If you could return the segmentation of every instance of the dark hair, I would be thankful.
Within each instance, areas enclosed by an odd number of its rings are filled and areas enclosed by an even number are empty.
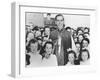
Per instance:
[[[84,30],[87,29],[88,29],[88,32],[90,32],[90,29],[87,27],[85,27]]]
[[[84,34],[88,34],[89,36],[89,32],[84,32]]]
[[[44,32],[46,28],[50,28],[49,29],[51,28],[49,26],[45,26],[44,28]]]
[[[75,46],[76,44],[80,44],[81,47],[81,43],[79,42],[75,42]]]
[[[67,28],[66,26],[66,30],[70,29],[71,31],[71,27],[69,25]]]
[[[35,26],[32,30],[32,31],[36,30],[37,32],[39,30],[38,26]]]
[[[82,61],[82,57],[81,57],[83,52],[87,52],[88,56],[88,60],[90,57],[90,55],[88,50],[86,49],[82,49],[79,56],[80,60],[81,61]]]
[[[55,19],[56,21],[58,16],[62,16],[64,21],[64,16],[61,14],[57,14],[55,17]]]
[[[33,42],[33,44],[38,43],[37,39],[31,39],[29,42],[28,46],[27,46],[29,49],[29,53],[30,51],[30,46]],[[38,45],[38,51],[40,48],[39,43]]]
[[[40,40],[42,41],[42,38],[38,37],[35,39]]]
[[[77,34],[78,36],[78,32],[81,31],[83,32],[84,31],[80,28],[77,29]]]
[[[84,40],[88,42],[89,45],[90,42],[88,38],[84,38],[81,43],[82,44]]]
[[[45,49],[47,44],[51,44],[53,49],[54,45],[53,42],[49,41],[47,41],[44,45],[44,49]]]
[[[51,14],[52,13],[48,13],[46,14],[50,16]]]
[[[69,50],[71,51],[68,51],[67,55],[67,59],[68,59],[68,55],[72,53],[73,55],[74,53],[74,58],[76,58],[76,54],[74,50]],[[68,61],[70,60],[66,60]]]

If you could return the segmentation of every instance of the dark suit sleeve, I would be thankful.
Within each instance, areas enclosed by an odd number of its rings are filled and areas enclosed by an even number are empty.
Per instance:
[[[62,42],[64,49],[65,50],[69,48],[72,48],[72,45],[71,36],[69,32],[65,31],[62,36],[63,40],[62,38]]]
[[[54,42],[58,39],[58,34],[56,30],[54,31],[52,31],[50,35],[50,39]]]
[[[30,63],[30,55],[26,54],[26,65],[29,65]]]

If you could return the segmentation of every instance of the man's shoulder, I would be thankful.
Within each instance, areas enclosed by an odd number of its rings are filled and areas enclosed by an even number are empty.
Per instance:
[[[63,32],[64,33],[68,35],[70,35],[72,34],[64,29]]]

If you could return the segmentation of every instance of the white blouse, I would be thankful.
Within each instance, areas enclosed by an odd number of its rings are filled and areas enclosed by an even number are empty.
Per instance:
[[[64,66],[71,66],[75,64],[71,64],[71,62],[69,62]]]
[[[88,60],[84,62],[82,61],[80,61],[80,65],[89,65],[90,64],[90,60]]]
[[[39,53],[38,51],[36,54],[32,53],[28,53],[26,54],[30,55],[30,65],[26,66],[29,67],[40,67],[42,59],[42,57]]]
[[[51,54],[49,58],[48,59],[44,58],[43,59],[41,65],[44,66],[57,66],[58,64],[57,63],[57,59],[55,55]]]

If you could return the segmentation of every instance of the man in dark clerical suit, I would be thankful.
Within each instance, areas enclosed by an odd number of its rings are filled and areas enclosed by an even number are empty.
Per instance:
[[[67,59],[66,55],[67,53],[67,49],[72,48],[72,44],[73,44],[72,38],[70,32],[66,31],[64,27],[65,27],[64,24],[64,18],[62,14],[58,14],[57,16],[56,14],[55,20],[56,26],[57,24],[58,29],[51,32],[50,37],[52,40],[55,46],[55,48],[54,53],[55,53],[57,57],[58,65],[59,66],[65,65],[67,63]]]

